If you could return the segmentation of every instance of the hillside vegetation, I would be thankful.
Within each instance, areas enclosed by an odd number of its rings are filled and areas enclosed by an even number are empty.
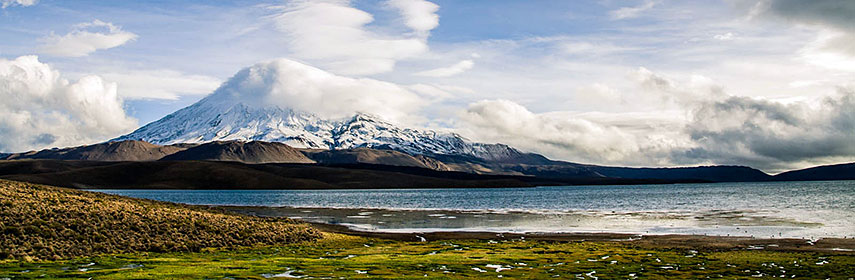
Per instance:
[[[320,239],[321,233],[305,224],[282,218],[262,218],[245,216],[199,206],[191,206],[146,200],[4,180],[0,181],[0,259],[12,258],[29,260],[38,259],[62,259],[107,253],[150,252],[194,252],[206,248],[232,248],[242,246],[285,244]]]

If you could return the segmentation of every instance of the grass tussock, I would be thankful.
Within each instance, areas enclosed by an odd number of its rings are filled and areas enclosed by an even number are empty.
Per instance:
[[[146,200],[4,180],[0,180],[0,259],[44,260],[96,255],[106,253],[153,252],[196,252],[206,248],[232,248],[244,246],[284,244],[321,239],[321,233],[305,224],[282,218],[263,218],[238,215],[201,206],[191,206]]]

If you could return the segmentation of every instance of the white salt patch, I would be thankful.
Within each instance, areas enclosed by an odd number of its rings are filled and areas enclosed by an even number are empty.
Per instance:
[[[276,274],[262,274],[261,276],[265,278],[300,278],[307,277],[304,275],[293,275],[291,274],[297,271],[295,270],[289,270],[287,271],[282,273]]]
[[[508,270],[512,269],[512,267],[493,264],[489,264],[485,266],[488,268],[495,269],[495,272],[500,272],[504,270]]]
[[[132,269],[144,267],[144,265],[140,264],[129,264],[127,265],[122,267],[122,269]]]
[[[596,271],[592,271],[586,274],[585,275],[592,278],[596,280],[597,279],[599,278],[593,275],[594,273],[595,275]]]

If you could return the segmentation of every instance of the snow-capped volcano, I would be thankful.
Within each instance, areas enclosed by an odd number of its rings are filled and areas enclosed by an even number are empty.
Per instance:
[[[492,161],[501,161],[526,155],[506,145],[474,143],[456,134],[399,127],[372,114],[354,113],[349,117],[325,118],[304,109],[330,110],[328,105],[341,102],[340,98],[353,99],[361,93],[376,89],[387,95],[395,93],[389,84],[367,79],[354,79],[336,76],[319,69],[286,59],[280,59],[243,69],[212,94],[193,104],[114,140],[141,140],[156,144],[195,143],[225,140],[257,140],[284,143],[297,148],[330,149],[349,149],[362,147],[397,150],[411,154],[465,155]],[[375,101],[355,100],[360,106],[376,106]],[[303,110],[283,104],[291,102]],[[402,106],[393,101],[386,106]],[[343,90],[355,90],[352,94]],[[412,94],[402,90],[400,94]]]

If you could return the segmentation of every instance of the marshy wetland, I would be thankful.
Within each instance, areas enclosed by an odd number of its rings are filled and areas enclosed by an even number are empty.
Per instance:
[[[636,245],[632,243],[612,241],[561,242],[518,239],[508,240],[440,240],[425,242],[410,242],[332,234],[326,234],[324,238],[317,241],[281,246],[267,246],[227,250],[207,250],[202,252],[117,254],[60,261],[38,262],[7,261],[0,264],[0,277],[14,279],[43,278],[144,279],[263,279],[268,278],[351,279],[406,278],[441,279],[453,278],[568,279],[660,279],[683,278],[752,278],[845,279],[855,273],[855,256],[832,253],[806,252],[783,252],[745,249],[731,250],[698,250],[690,248]]]

